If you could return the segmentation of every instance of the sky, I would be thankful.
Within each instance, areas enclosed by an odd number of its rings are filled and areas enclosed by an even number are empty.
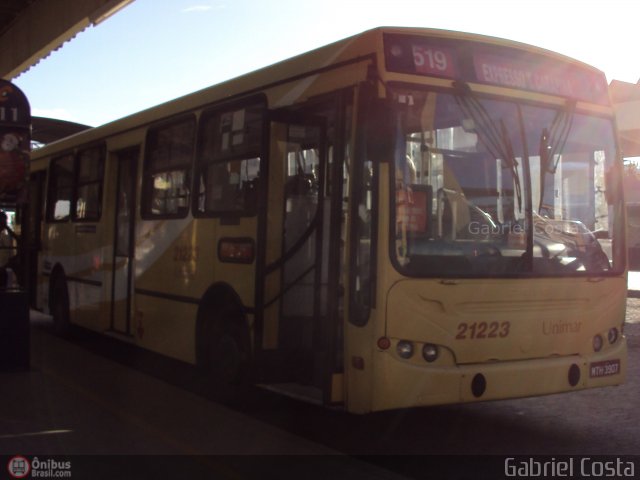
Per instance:
[[[137,0],[99,25],[90,27],[13,81],[29,98],[33,114],[97,126],[372,28],[383,26],[427,27],[476,33],[511,39],[549,49],[590,64],[605,72],[608,82],[614,79],[634,83],[640,79],[640,43],[636,32],[640,21],[640,3],[636,0],[366,0]]]

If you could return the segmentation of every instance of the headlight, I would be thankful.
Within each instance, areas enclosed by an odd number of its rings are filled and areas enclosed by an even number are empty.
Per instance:
[[[425,360],[426,361],[430,363],[434,361],[438,358],[439,354],[439,350],[437,346],[432,344],[425,344],[422,349],[422,355]]]
[[[598,352],[602,349],[603,343],[603,339],[600,335],[596,335],[593,339],[593,348],[594,352]]]
[[[610,344],[611,344],[615,343],[618,339],[619,335],[617,328],[611,328],[608,333],[608,340]]]
[[[401,358],[408,359],[412,357],[414,352],[414,348],[413,343],[409,341],[402,340],[397,343],[397,353]]]

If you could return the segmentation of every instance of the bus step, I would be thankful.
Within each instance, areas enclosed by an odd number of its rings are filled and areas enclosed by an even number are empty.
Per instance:
[[[290,397],[294,399],[321,406],[323,405],[323,397],[321,389],[313,386],[294,383],[279,383],[275,384],[258,384],[257,386],[266,390]]]

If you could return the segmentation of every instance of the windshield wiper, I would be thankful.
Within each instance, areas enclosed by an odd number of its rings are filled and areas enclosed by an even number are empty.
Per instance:
[[[540,186],[540,202],[538,211],[542,211],[545,191],[545,177],[547,173],[555,175],[565,146],[572,127],[576,105],[576,101],[568,101],[565,108],[559,109],[549,129],[544,128],[541,134],[539,152],[541,165]]]
[[[492,156],[497,159],[501,159],[504,168],[509,168],[513,176],[516,196],[519,211],[522,212],[522,197],[521,184],[518,171],[518,163],[516,159],[511,141],[503,119],[500,120],[499,127],[482,104],[468,84],[464,82],[455,81],[453,85],[457,92],[454,97],[464,115],[473,120],[475,129],[478,130],[478,138]]]
[[[546,166],[549,173],[555,174],[563,151],[571,129],[573,122],[576,105],[576,101],[569,101],[564,109],[558,111],[550,128],[548,140],[549,150],[549,165]],[[558,156],[553,166],[550,169],[550,163],[555,156]]]

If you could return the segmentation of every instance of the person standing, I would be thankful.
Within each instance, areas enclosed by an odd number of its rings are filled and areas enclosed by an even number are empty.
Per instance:
[[[17,254],[18,238],[8,224],[8,216],[4,211],[0,211],[0,287],[12,287],[15,283],[15,277],[14,266]]]

